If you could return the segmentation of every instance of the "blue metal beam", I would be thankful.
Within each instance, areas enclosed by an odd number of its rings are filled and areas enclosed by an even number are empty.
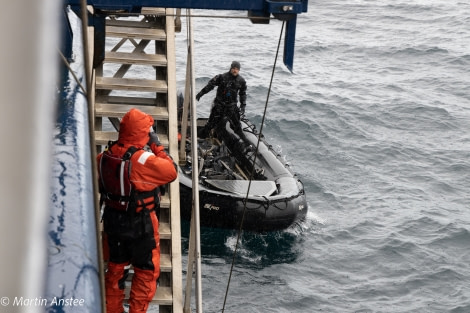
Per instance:
[[[158,7],[179,8],[202,9],[227,10],[232,10],[263,11],[271,13],[281,13],[298,14],[307,11],[308,0],[88,0],[87,4],[92,6],[97,9],[106,10],[121,10],[138,13],[141,7]],[[80,0],[65,0],[65,3],[74,6],[80,6]]]
[[[297,16],[295,16],[295,17],[287,21],[286,26],[285,32],[284,49],[283,59],[284,63],[289,70],[289,71],[293,72],[293,65],[295,42],[296,27],[297,21]]]
[[[271,14],[278,19],[287,21],[284,45],[284,63],[291,72],[293,69],[293,64],[297,15],[307,11],[308,5],[308,0],[87,0],[87,4],[93,6],[96,12],[103,18],[103,14],[112,14],[112,12],[131,13],[140,13],[142,7],[159,7],[178,8],[201,9],[226,10],[237,10],[248,11],[248,17],[269,17]],[[70,5],[74,11],[78,12],[80,9],[80,4],[81,0],[64,0],[66,5]],[[94,19],[90,18],[91,22],[100,20],[98,18]],[[99,42],[94,43],[100,46]]]

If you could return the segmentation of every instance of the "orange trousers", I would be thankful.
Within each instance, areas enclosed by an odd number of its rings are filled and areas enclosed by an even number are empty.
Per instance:
[[[160,252],[158,222],[155,211],[151,211],[144,220],[146,232],[143,236],[135,239],[123,238],[118,235],[107,234],[107,242],[109,253],[109,259],[107,271],[105,275],[106,301],[106,305],[107,313],[123,313],[124,288],[123,279],[126,265],[132,264],[134,269],[129,300],[129,313],[145,313],[157,289],[157,280],[160,274]]]

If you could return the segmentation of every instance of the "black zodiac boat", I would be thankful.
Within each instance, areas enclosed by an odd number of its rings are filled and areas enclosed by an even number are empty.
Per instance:
[[[238,229],[244,214],[243,229],[260,232],[284,229],[304,219],[307,213],[307,204],[302,182],[294,174],[262,136],[258,144],[259,134],[254,125],[243,117],[241,123],[243,132],[246,137],[245,145],[250,146],[252,151],[237,154],[237,148],[230,144],[232,133],[224,131],[209,138],[198,138],[198,148],[200,220],[201,226]],[[183,219],[190,220],[192,207],[192,163],[189,158],[185,166],[180,167],[180,182],[181,214]],[[187,151],[190,151],[190,144],[186,144]],[[253,160],[256,164],[253,170]],[[255,157],[257,145],[257,156]]]

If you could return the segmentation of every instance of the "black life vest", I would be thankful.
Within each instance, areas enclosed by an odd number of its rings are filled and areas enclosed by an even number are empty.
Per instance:
[[[158,209],[160,201],[160,191],[158,187],[153,190],[145,192],[138,192],[134,189],[130,180],[132,165],[130,160],[134,153],[140,149],[134,147],[130,147],[123,156],[113,154],[109,148],[103,152],[99,166],[99,188],[101,195],[101,202],[107,206],[120,211],[126,211],[131,208],[135,211],[139,211],[153,205],[153,209]],[[115,143],[110,143],[110,147]]]

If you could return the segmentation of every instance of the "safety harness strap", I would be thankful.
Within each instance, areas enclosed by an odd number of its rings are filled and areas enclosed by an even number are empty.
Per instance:
[[[132,165],[130,160],[135,152],[141,149],[132,146],[126,151],[122,157],[112,154],[110,148],[117,142],[109,142],[108,145],[109,148],[104,152],[100,161],[100,184],[101,202],[114,209],[121,211],[130,211],[130,213],[139,212],[146,209],[158,209],[160,206],[160,190],[158,187],[150,191],[140,192],[134,190],[130,181],[130,177]]]
[[[126,151],[122,157],[111,153],[111,147],[117,142],[109,142],[108,145],[109,148],[104,152],[101,158],[99,167],[100,173],[100,182],[101,204],[103,202],[112,207],[119,210],[127,210],[128,206],[132,199],[133,188],[130,180],[131,164],[130,160],[133,154],[139,150],[135,147],[131,147]]]

